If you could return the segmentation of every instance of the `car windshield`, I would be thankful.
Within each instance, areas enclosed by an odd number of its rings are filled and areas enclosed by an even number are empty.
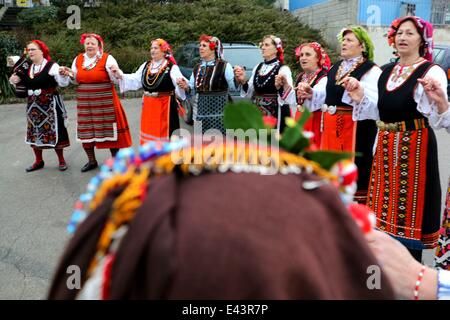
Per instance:
[[[433,51],[434,60],[433,58],[434,63],[438,64],[442,64],[445,56],[445,50],[441,48],[435,48]]]
[[[253,69],[258,63],[262,61],[262,57],[259,48],[238,48],[232,49],[227,47],[224,51],[224,58],[233,66],[238,65],[244,67],[248,70]]]

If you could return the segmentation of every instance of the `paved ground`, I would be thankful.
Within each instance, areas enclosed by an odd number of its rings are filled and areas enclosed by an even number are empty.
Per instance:
[[[88,181],[97,171],[80,174],[80,168],[86,163],[86,157],[79,143],[75,141],[75,104],[71,100],[67,105],[70,121],[69,134],[72,139],[72,145],[66,152],[66,159],[70,168],[65,172],[58,172],[56,154],[51,150],[44,151],[45,169],[27,174],[24,169],[34,161],[32,150],[24,142],[25,125],[24,104],[0,105],[0,258],[0,299],[44,299],[53,271],[69,237],[66,232],[66,225],[69,220],[74,202],[83,191]],[[440,151],[439,155],[442,184],[444,191],[450,172],[450,137],[442,131],[437,133]],[[134,146],[138,145],[138,132],[140,120],[140,99],[123,100],[134,140]],[[109,151],[101,150],[96,152],[99,163],[109,157]],[[426,262],[431,262],[432,252],[426,254]]]

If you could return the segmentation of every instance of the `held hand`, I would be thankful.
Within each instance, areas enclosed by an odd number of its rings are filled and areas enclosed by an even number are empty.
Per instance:
[[[275,87],[278,89],[282,88],[286,79],[284,75],[281,75],[279,74],[275,76]]]
[[[364,88],[363,88],[358,80],[352,77],[345,77],[347,78],[343,79],[342,85],[349,94],[350,98],[358,103],[362,102],[361,101],[364,97]]]
[[[423,85],[425,93],[431,101],[432,101],[436,104],[438,108],[438,112],[441,113],[445,112],[449,107],[446,95],[439,82],[431,77],[428,76],[422,79],[418,79],[418,82]]]
[[[111,69],[111,71],[115,78],[121,80],[123,77],[121,72],[118,66],[116,65],[112,65],[110,69]]]
[[[177,79],[176,82],[179,87],[184,90],[187,91],[187,90],[189,86],[186,80],[185,79],[180,77],[180,78]]]
[[[397,296],[404,299],[412,299],[416,279],[422,265],[414,259],[405,247],[398,241],[386,234],[377,230],[373,230],[366,235],[366,240],[372,252],[377,259],[383,271],[390,281]]]
[[[234,71],[234,75],[237,82],[241,84],[245,83],[245,69],[240,66],[235,66],[233,70]]]
[[[72,70],[70,68],[63,66],[61,66],[59,70],[59,73],[62,75],[67,76],[73,79],[74,78],[74,74]]]
[[[297,96],[298,98],[303,100],[307,99],[311,99],[313,95],[313,91],[310,85],[306,83],[299,83],[299,84],[297,87],[298,91],[297,92]]]
[[[14,84],[18,84],[21,80],[19,76],[18,77],[16,73],[14,73],[14,75],[13,73],[9,79],[10,83]]]

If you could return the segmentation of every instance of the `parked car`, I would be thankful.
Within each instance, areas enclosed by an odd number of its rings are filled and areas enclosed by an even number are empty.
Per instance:
[[[450,100],[450,45],[435,45],[433,53],[433,62],[439,65],[443,68],[447,75],[448,82],[447,91],[449,98],[449,102]]]
[[[259,47],[252,43],[248,42],[232,42],[230,43],[223,43],[224,51],[224,59],[230,63],[233,67],[237,65],[245,68],[247,77],[250,78],[254,67],[263,60]],[[174,55],[181,72],[188,80],[190,78],[194,67],[200,60],[198,45],[198,42],[188,42],[178,49]],[[192,116],[194,99],[188,99],[184,101],[179,101],[181,113],[180,114],[186,123],[186,124],[191,125],[193,124]],[[242,99],[239,91],[230,91],[229,93],[233,101],[236,101]]]
[[[258,46],[249,42],[233,42],[231,43],[223,43],[224,51],[224,59],[230,63],[233,67],[237,65],[244,67],[246,70],[247,78],[250,78],[254,67],[262,61],[262,57],[261,52]],[[174,55],[182,74],[188,79],[189,79],[193,71],[194,66],[198,63],[200,59],[198,47],[198,42],[188,42],[181,47]],[[239,97],[239,92],[235,91],[229,94],[234,98]]]

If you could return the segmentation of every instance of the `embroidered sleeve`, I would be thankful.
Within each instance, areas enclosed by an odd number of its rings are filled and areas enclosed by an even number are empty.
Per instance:
[[[279,74],[283,75],[286,77],[289,87],[287,90],[281,89],[280,93],[278,96],[278,103],[279,105],[283,105],[287,104],[291,106],[291,114],[295,112],[297,103],[296,100],[295,92],[293,89],[293,85],[292,74],[290,68],[287,66],[282,66],[280,69]]]
[[[59,74],[59,70],[60,66],[56,63],[54,63],[50,69],[49,71],[49,75],[53,76],[60,87],[65,87],[69,85],[70,81],[69,82],[69,77],[63,76]]]
[[[444,125],[446,122],[443,116],[446,113],[439,115],[437,108],[434,103],[435,102],[430,101],[424,90],[423,85],[418,84],[414,92],[414,99],[417,104],[417,110],[429,119],[431,126],[437,128],[448,128]],[[440,66],[432,66],[425,75],[436,79],[441,84],[441,88],[443,88],[446,96],[448,100],[446,88],[448,84],[447,77],[445,73]]]
[[[429,118],[430,124],[433,128],[437,129],[441,129],[442,128],[446,129],[449,134],[450,132],[450,105],[449,108],[444,113],[440,114],[437,113],[437,111],[432,113]]]
[[[143,63],[135,73],[129,74],[122,74],[122,78],[118,81],[121,93],[132,90],[138,90],[142,88],[142,74],[144,70],[146,63]]]
[[[252,74],[250,78],[247,82],[246,84],[240,86],[241,89],[240,92],[241,97],[246,98],[251,98],[253,94],[254,90],[253,83],[256,70],[259,65],[258,63],[253,69]]]
[[[322,108],[323,104],[325,103],[326,95],[327,77],[323,77],[313,88],[313,94],[312,99],[308,99],[304,101],[303,105],[307,108],[312,112],[316,111]]]
[[[347,91],[345,90],[343,95],[342,102],[351,105],[353,109],[352,117],[353,121],[364,120],[379,120],[378,101],[378,81],[380,76],[382,72],[379,67],[375,66],[362,77],[360,82],[364,90],[364,97],[359,103],[351,99]]]

